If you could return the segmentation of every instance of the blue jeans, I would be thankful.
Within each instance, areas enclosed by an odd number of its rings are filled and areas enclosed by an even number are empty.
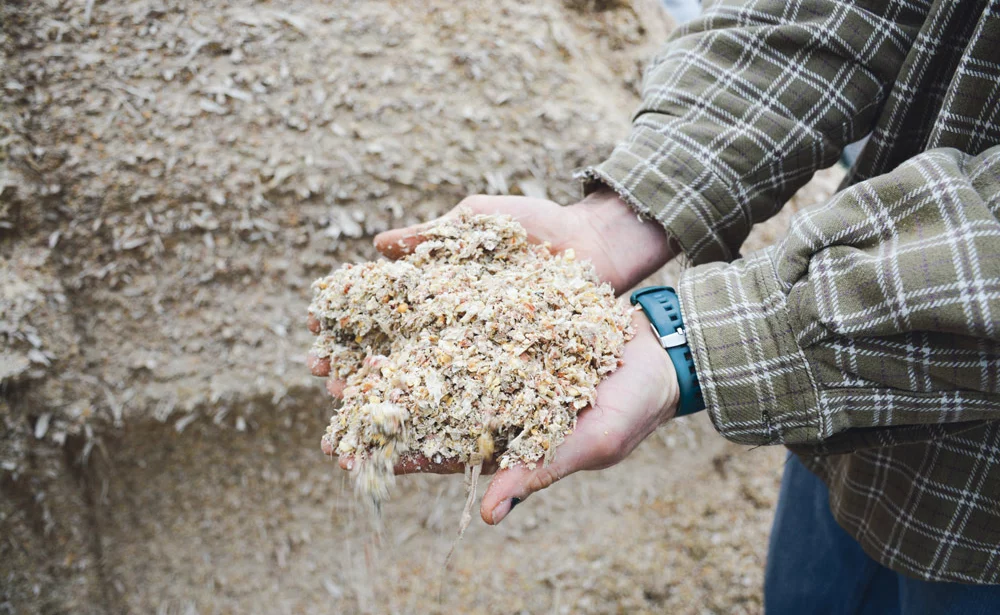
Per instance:
[[[682,25],[698,17],[701,12],[701,0],[661,0],[667,11],[678,25]]]
[[[782,482],[776,514],[770,539],[764,590],[765,614],[770,615],[802,614],[857,615],[911,615],[936,614],[986,615],[1000,613],[1000,585],[981,586],[916,580],[888,569],[869,557],[852,537],[840,527],[830,513],[827,487],[793,455],[789,455]]]

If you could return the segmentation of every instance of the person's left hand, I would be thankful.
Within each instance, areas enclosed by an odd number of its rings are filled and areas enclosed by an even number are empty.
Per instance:
[[[596,403],[582,410],[572,433],[557,447],[553,460],[547,465],[540,465],[533,470],[521,465],[497,472],[484,495],[481,505],[481,516],[486,523],[496,525],[509,513],[515,503],[569,475],[582,470],[599,470],[615,465],[629,455],[635,447],[658,427],[675,416],[679,399],[679,390],[673,365],[650,326],[644,314],[638,312],[632,317],[636,335],[625,347],[622,366],[602,381],[597,388]]]

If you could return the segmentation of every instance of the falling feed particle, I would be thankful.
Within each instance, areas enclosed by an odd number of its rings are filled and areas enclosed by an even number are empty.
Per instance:
[[[529,244],[525,230],[508,216],[485,216],[462,212],[421,231],[424,241],[402,260],[348,264],[313,283],[314,299],[308,311],[321,323],[314,354],[331,359],[331,377],[346,381],[342,401],[323,437],[335,454],[352,456],[355,487],[379,508],[394,481],[393,467],[404,457],[457,461],[470,467],[494,459],[501,469],[521,461],[531,467],[548,462],[561,442],[573,429],[578,411],[595,401],[597,382],[618,367],[625,342],[631,338],[631,308],[615,299],[612,287],[599,281],[591,263],[577,260],[571,250],[553,255],[548,245]]]

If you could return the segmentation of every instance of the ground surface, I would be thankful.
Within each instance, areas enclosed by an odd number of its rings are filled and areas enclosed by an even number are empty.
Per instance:
[[[303,325],[309,282],[341,262],[371,258],[370,235],[382,228],[428,218],[475,192],[543,195],[568,203],[579,194],[572,170],[600,160],[626,132],[643,64],[670,28],[649,2],[432,2],[70,1],[7,1],[0,10],[0,367],[0,613],[443,612],[508,613],[759,612],[761,570],[783,453],[774,449],[747,450],[722,442],[703,417],[670,425],[616,469],[572,478],[527,501],[498,530],[474,523],[447,574],[440,572],[463,503],[460,478],[406,478],[389,507],[381,546],[375,546],[342,474],[317,450],[330,405],[303,365],[310,338]],[[788,209],[751,239],[750,248],[773,240],[787,222]],[[821,198],[837,179],[829,172],[791,207]]]

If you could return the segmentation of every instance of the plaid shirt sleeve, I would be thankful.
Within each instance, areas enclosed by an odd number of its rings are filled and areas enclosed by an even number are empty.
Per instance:
[[[891,172],[847,188],[824,204],[801,211],[794,217],[787,239],[731,264],[713,263],[687,269],[679,284],[683,312],[700,380],[714,425],[727,439],[750,444],[780,443],[818,447],[815,452],[833,453],[928,438],[938,432],[966,430],[971,422],[1000,418],[1000,145],[974,157],[952,149],[929,150]]]
[[[611,187],[640,212],[659,220],[678,241],[692,264],[735,258],[752,225],[773,215],[816,170],[834,164],[844,146],[869,132],[927,12],[910,1],[874,2],[754,0],[734,6],[724,4],[713,7],[702,18],[677,31],[645,73],[643,101],[634,118],[632,131],[605,162],[582,172],[589,189],[601,183]]]

